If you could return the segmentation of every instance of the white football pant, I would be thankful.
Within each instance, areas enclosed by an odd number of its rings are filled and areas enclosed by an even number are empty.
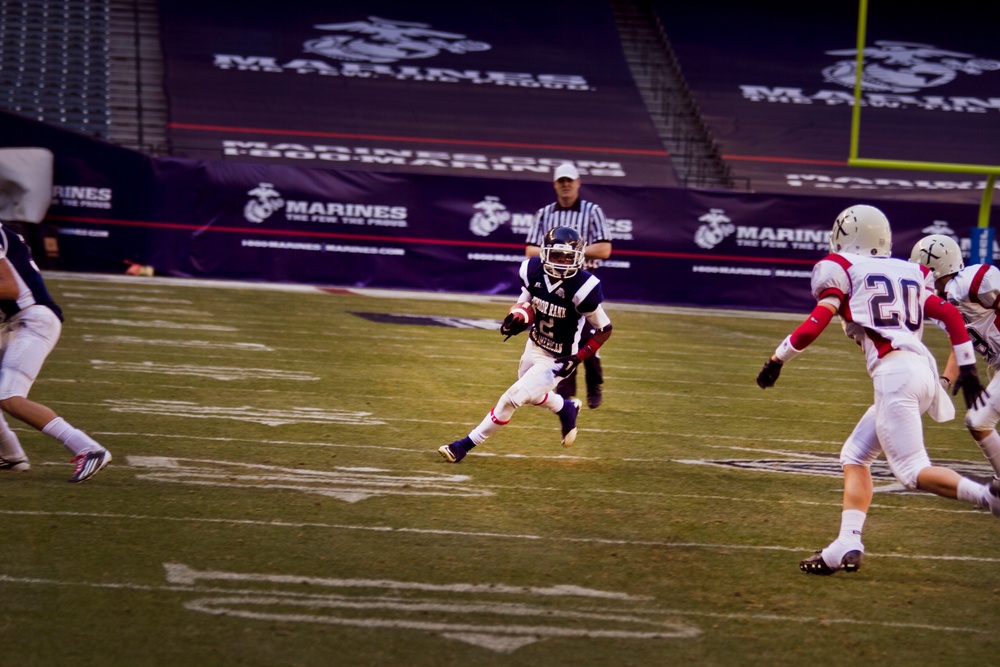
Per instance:
[[[34,305],[22,310],[0,325],[0,401],[17,396],[26,398],[47,357],[59,340],[62,324],[53,311],[46,306]]]
[[[864,414],[842,448],[840,460],[842,465],[853,464],[869,467],[883,450],[895,478],[908,489],[916,489],[918,472],[931,465],[924,443],[921,417],[930,407],[936,396],[939,387],[937,379],[923,356],[907,351],[897,350],[880,359],[872,369],[875,403]]]

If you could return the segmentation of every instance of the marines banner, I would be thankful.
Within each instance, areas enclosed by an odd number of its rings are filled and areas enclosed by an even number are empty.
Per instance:
[[[589,181],[676,186],[677,182],[665,150],[633,80],[607,3],[575,3],[569,12],[563,4],[516,0],[496,4],[422,3],[381,0],[328,3],[299,0],[278,3],[174,0],[160,3],[159,16],[171,120],[167,128],[176,156],[354,170],[518,179],[548,175],[562,160],[575,160]]]
[[[77,271],[122,272],[134,263],[152,267],[156,274],[339,286],[370,287],[513,295],[518,291],[517,267],[524,258],[524,241],[537,209],[555,199],[550,179],[514,180],[306,168],[283,165],[143,156],[0,113],[0,146],[28,138],[53,152],[55,163],[52,201],[43,223],[60,252],[50,267]],[[602,206],[607,218],[614,253],[599,269],[608,300],[699,306],[797,311],[812,305],[808,279],[812,265],[828,252],[829,234],[836,215],[856,200],[834,197],[740,194],[672,188],[585,184],[581,196]],[[970,232],[977,224],[978,206],[950,202],[879,202],[894,226],[894,255],[908,257],[911,246],[926,233],[954,235],[968,253]]]

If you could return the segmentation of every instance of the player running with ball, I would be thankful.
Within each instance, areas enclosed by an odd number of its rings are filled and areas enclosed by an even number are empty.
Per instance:
[[[937,422],[955,418],[954,406],[938,379],[936,361],[921,340],[926,316],[944,322],[960,369],[953,384],[953,394],[961,390],[968,408],[983,403],[983,390],[976,368],[975,353],[958,309],[925,288],[928,269],[891,256],[891,233],[888,221],[879,209],[859,204],[843,211],[835,221],[830,242],[830,253],[813,267],[810,287],[818,303],[808,318],[780,344],[756,377],[760,388],[774,387],[784,363],[791,361],[821,334],[836,313],[841,316],[846,334],[862,347],[874,389],[874,404],[866,411],[841,449],[840,458],[844,473],[843,509],[839,536],[822,550],[801,561],[799,569],[808,574],[829,575],[841,570],[854,573],[861,566],[864,550],[860,535],[874,494],[870,466],[882,451],[895,477],[908,489],[919,489],[988,509],[1000,518],[1000,489],[997,484],[983,485],[947,468],[932,465],[924,445],[921,416],[926,412]]]
[[[509,423],[516,409],[525,404],[541,406],[557,414],[560,420],[563,446],[570,446],[575,442],[580,401],[565,399],[554,391],[558,382],[599,349],[611,335],[613,325],[602,307],[603,297],[600,279],[582,269],[584,258],[583,244],[579,234],[571,228],[557,227],[546,233],[540,255],[523,261],[518,271],[523,286],[521,294],[501,325],[500,332],[507,338],[528,330],[529,334],[518,370],[518,380],[509,387],[486,417],[466,436],[437,450],[448,462],[457,463],[471,450]],[[586,325],[598,331],[586,344],[580,345],[581,334]]]

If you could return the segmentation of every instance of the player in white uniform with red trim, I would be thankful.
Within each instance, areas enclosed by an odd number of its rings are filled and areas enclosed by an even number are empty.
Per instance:
[[[858,571],[865,551],[860,537],[873,494],[870,466],[883,451],[894,476],[908,489],[919,489],[966,502],[978,508],[988,508],[1000,518],[1000,488],[970,480],[949,469],[932,465],[924,446],[921,415],[927,413],[938,422],[954,418],[954,406],[938,379],[936,361],[921,340],[925,315],[941,321],[946,326],[960,370],[954,384],[955,393],[961,389],[968,408],[980,402],[983,389],[978,377],[974,350],[958,310],[925,288],[925,268],[891,257],[891,229],[883,213],[874,207],[856,204],[838,215],[831,234],[831,253],[813,267],[811,287],[818,304],[807,319],[781,343],[759,373],[756,383],[763,388],[774,386],[783,364],[794,358],[821,334],[836,313],[841,317],[846,333],[862,347],[874,388],[875,402],[863,415],[842,448],[840,458],[844,473],[844,495],[840,535],[825,548],[799,563],[805,573],[827,575],[840,571]]]
[[[1000,478],[1000,435],[995,428],[1000,418],[1000,323],[997,316],[1000,311],[1000,269],[990,264],[978,264],[965,266],[959,245],[953,238],[943,235],[928,235],[915,244],[910,259],[932,270],[933,290],[956,307],[961,313],[974,346],[991,370],[992,379],[986,391],[985,404],[967,411],[965,424],[992,467],[995,478]],[[958,377],[958,365],[952,354],[941,377],[948,386]]]

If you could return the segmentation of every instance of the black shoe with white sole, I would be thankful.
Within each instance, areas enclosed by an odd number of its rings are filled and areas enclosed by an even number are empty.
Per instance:
[[[825,561],[822,555],[822,551],[817,551],[811,556],[805,559],[800,562],[800,569],[807,574],[811,574],[828,576],[840,571],[851,573],[857,572],[861,565],[863,558],[863,553],[859,550],[850,550],[842,558],[840,566],[836,568],[831,568]]]

